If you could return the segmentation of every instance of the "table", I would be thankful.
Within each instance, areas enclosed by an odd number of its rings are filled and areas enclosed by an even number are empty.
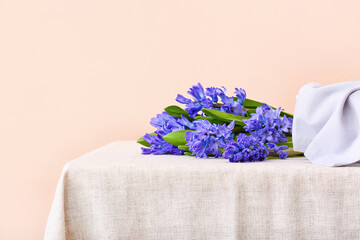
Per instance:
[[[356,163],[347,167],[333,168],[311,164],[306,158],[298,158],[282,160],[278,159],[252,163],[230,163],[224,159],[201,159],[189,156],[155,155],[141,155],[140,146],[132,141],[120,141],[111,143],[66,164],[60,178],[46,228],[44,239],[197,239],[360,239],[360,164]]]

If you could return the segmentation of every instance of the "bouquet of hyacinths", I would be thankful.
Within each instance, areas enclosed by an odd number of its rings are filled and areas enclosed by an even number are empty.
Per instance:
[[[235,88],[235,96],[230,97],[226,95],[226,89],[212,87],[204,89],[199,82],[187,92],[194,98],[192,99],[187,98],[180,94],[176,97],[176,101],[185,105],[185,109],[174,105],[166,107],[164,112],[151,119],[150,124],[156,128],[154,132],[143,136],[137,142],[145,146],[141,148],[143,154],[153,154],[158,155],[162,154],[189,155],[201,158],[216,157],[222,157],[232,162],[245,162],[262,161],[267,158],[280,158],[284,159],[289,156],[298,156],[302,153],[292,152],[292,114],[283,112],[281,108],[273,108],[266,104],[246,98],[246,90]]]

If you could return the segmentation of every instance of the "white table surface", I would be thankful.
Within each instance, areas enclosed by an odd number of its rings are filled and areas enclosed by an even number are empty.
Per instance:
[[[111,143],[66,164],[58,184],[52,208],[49,216],[44,239],[360,239],[360,164],[356,163],[347,167],[334,168],[311,164],[306,158],[266,160],[262,162],[246,163],[231,163],[224,159],[201,159],[188,156],[156,155],[141,155],[140,146],[133,141],[121,141]]]

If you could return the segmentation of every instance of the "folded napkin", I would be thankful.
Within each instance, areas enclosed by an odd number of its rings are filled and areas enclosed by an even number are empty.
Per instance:
[[[344,82],[326,86],[316,83],[310,83],[303,86],[300,90],[297,96],[296,103],[293,126],[293,145],[295,151],[304,152],[305,156],[313,163],[329,166],[341,166],[354,163],[360,160],[360,81],[355,81],[351,82]]]

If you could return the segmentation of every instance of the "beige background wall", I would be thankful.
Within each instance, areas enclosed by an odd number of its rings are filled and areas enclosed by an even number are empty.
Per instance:
[[[295,104],[295,95],[303,84],[312,81],[327,83],[360,79],[360,1],[278,1],[225,1],[113,0],[96,1],[90,0],[0,0],[0,157],[1,161],[0,184],[0,239],[41,239],[57,181],[63,165],[74,158],[111,141],[136,138],[152,129],[148,123],[151,117],[168,105],[172,104],[177,93],[185,93],[188,88],[199,81],[206,86],[227,86],[232,92],[234,87],[246,88],[249,97],[268,102],[292,112]]]

